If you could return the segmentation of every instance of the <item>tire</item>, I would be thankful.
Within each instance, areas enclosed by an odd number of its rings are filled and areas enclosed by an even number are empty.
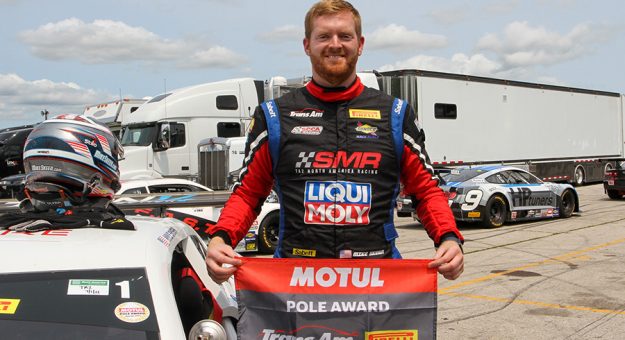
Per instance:
[[[618,192],[620,191],[614,190],[607,190],[607,193],[610,199],[621,199],[622,197],[622,195]]]
[[[397,211],[397,216],[400,217],[411,217],[412,215],[412,213],[410,212],[403,212]]]
[[[574,172],[573,183],[574,186],[581,186],[585,184],[585,172],[583,166],[579,165],[575,168]]]
[[[569,218],[572,214],[575,208],[575,195],[572,190],[566,190],[562,193],[561,197],[559,209],[561,218]]]
[[[269,254],[273,254],[277,247],[279,235],[279,211],[274,211],[266,216],[261,223],[258,230],[258,235],[259,251],[263,253]]]
[[[502,226],[505,223],[508,211],[508,206],[504,198],[499,195],[495,195],[489,199],[486,205],[482,222],[483,225],[490,228],[494,228]]]

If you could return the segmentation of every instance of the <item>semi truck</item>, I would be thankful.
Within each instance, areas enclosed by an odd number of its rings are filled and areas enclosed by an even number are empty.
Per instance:
[[[415,109],[421,128],[425,131],[427,151],[433,166],[441,171],[458,166],[481,164],[508,164],[523,167],[544,180],[567,182],[577,185],[603,180],[604,172],[615,167],[616,162],[624,159],[624,141],[623,96],[619,93],[456,74],[411,69],[382,72],[375,72],[381,89],[390,95],[404,99]]]
[[[196,179],[198,172],[197,146],[200,140],[209,137],[238,137],[244,135],[254,109],[264,96],[264,83],[250,78],[240,78],[191,86],[170,91],[156,96],[142,105],[124,121],[121,140],[125,153],[124,159],[119,162],[122,179],[173,177]]]

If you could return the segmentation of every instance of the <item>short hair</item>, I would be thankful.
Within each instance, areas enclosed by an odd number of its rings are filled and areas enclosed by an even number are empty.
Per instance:
[[[323,15],[336,14],[345,11],[352,13],[355,23],[356,32],[358,37],[362,36],[361,17],[358,11],[348,1],[340,0],[321,0],[312,6],[307,13],[305,19],[305,37],[309,39],[312,31],[312,20]]]

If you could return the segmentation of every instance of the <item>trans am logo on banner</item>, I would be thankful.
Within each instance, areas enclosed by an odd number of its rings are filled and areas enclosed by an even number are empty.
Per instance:
[[[435,339],[437,304],[437,270],[427,268],[428,260],[395,260],[295,259],[242,258],[243,264],[235,273],[235,277],[240,316],[237,326],[238,339],[281,340],[381,340],[412,340]]]
[[[315,181],[306,181],[304,202],[305,210],[304,222],[308,224],[329,224],[340,225],[369,224],[369,213],[371,206],[371,183],[359,183],[343,181],[331,181],[327,182]]]

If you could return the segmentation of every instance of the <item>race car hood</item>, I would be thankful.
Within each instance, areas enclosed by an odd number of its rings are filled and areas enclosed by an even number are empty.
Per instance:
[[[152,264],[162,264],[167,258],[171,257],[172,248],[177,243],[175,239],[188,232],[188,227],[179,221],[171,219],[159,219],[137,216],[128,216],[127,219],[133,223],[137,230],[115,230],[95,228],[68,229],[50,230],[38,232],[16,232],[8,230],[0,230],[0,247],[6,255],[0,269],[0,273],[31,272],[57,270],[72,270],[81,269],[146,267]]]

